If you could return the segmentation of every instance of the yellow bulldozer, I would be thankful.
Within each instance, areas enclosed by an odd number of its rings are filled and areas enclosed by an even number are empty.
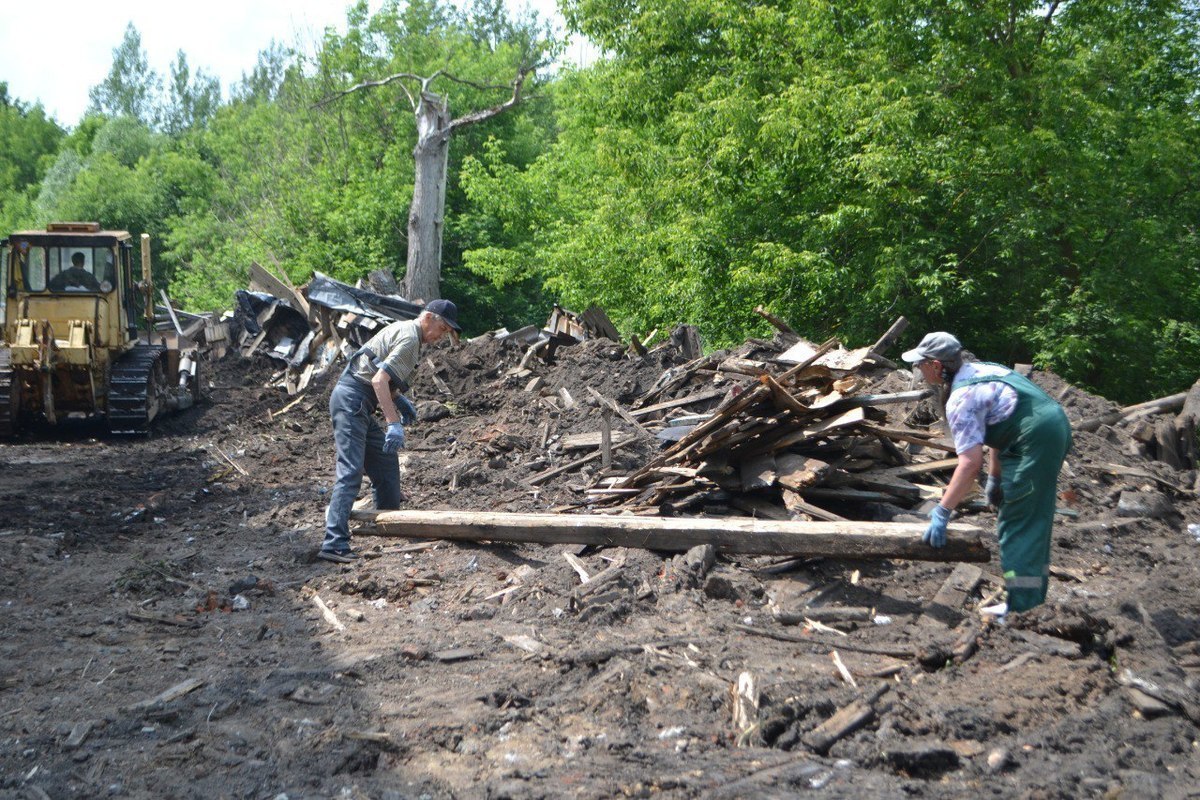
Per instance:
[[[183,352],[156,334],[148,236],[142,234],[140,280],[135,280],[132,236],[127,231],[103,230],[96,222],[50,223],[44,231],[20,231],[0,240],[0,283],[5,289],[0,315],[0,437],[10,437],[37,420],[55,424],[68,416],[104,417],[113,433],[144,433],[161,412],[189,407],[201,396],[196,352]]]

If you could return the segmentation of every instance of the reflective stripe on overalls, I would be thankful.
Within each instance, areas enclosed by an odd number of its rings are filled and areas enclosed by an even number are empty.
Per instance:
[[[1071,443],[1070,425],[1062,408],[1028,379],[1014,372],[1003,375],[973,378],[956,385],[955,389],[980,383],[999,382],[1010,386],[1017,394],[1017,405],[1008,419],[986,427],[984,443],[998,451],[1001,463],[1004,500],[999,509],[997,531],[1010,611],[1022,611],[1044,603],[1048,586],[1051,534],[1057,499],[1057,477]]]

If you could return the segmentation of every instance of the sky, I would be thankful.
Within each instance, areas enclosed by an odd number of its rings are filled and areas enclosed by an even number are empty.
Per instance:
[[[64,126],[74,127],[87,109],[89,89],[103,81],[111,67],[113,51],[122,41],[126,26],[131,20],[138,31],[151,68],[166,80],[179,49],[185,52],[189,68],[217,76],[227,97],[229,88],[255,67],[258,53],[268,47],[272,39],[289,46],[302,42],[310,52],[327,25],[344,32],[346,11],[352,0],[204,0],[184,3],[177,0],[45,0],[7,3],[0,21],[0,80],[8,83],[9,96],[30,104],[40,101],[46,112]],[[556,15],[554,0],[531,0],[527,3],[544,16]],[[372,10],[379,8],[380,0],[368,0]],[[525,0],[513,5],[525,7]]]

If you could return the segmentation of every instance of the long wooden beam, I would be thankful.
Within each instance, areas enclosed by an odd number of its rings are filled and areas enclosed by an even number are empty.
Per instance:
[[[712,544],[720,552],[851,559],[895,559],[952,562],[986,562],[991,558],[977,527],[958,523],[950,524],[947,545],[936,550],[921,542],[924,523],[774,521],[749,518],[677,518],[592,515],[472,512],[443,510],[409,510],[405,511],[355,512],[352,518],[375,523],[356,530],[356,534],[428,539],[479,540],[634,547],[680,553],[698,545]]]

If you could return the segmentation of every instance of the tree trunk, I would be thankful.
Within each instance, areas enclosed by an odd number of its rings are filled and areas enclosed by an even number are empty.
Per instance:
[[[440,95],[422,91],[417,111],[417,142],[414,149],[415,173],[413,196],[408,222],[408,243],[407,268],[402,286],[405,297],[414,302],[427,302],[440,297],[440,271],[448,150],[451,126],[447,103]]]

